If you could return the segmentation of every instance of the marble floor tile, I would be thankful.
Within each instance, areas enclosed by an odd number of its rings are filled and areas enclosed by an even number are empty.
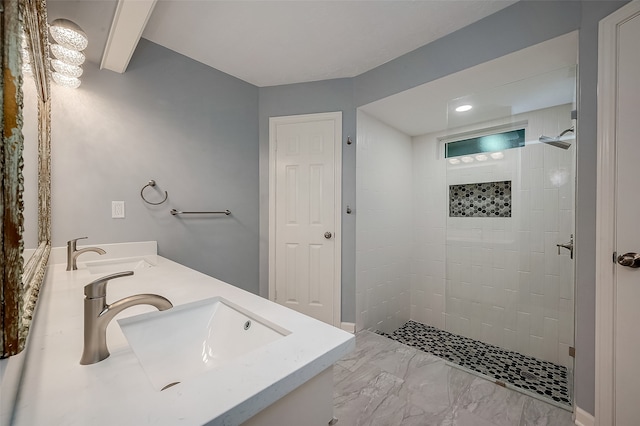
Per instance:
[[[468,375],[464,374],[450,367],[441,361],[436,363],[430,363],[414,370],[404,378],[404,382],[399,395],[401,396],[411,404],[418,407],[427,413],[434,414],[439,414],[446,411],[450,411],[457,402],[460,397],[467,389],[472,380]]]
[[[475,378],[465,393],[459,398],[458,405],[467,411],[498,426],[511,426],[519,424],[523,410],[526,396],[481,378]]]
[[[383,370],[395,375],[403,379],[413,374],[416,370],[421,370],[424,366],[435,363],[444,363],[441,359],[405,345],[398,347],[395,345],[387,345],[372,358],[371,363],[377,366]]]
[[[502,387],[459,369],[450,367],[442,360],[368,331],[361,331],[356,336],[356,350],[334,365],[334,415],[338,420],[338,426],[555,426],[568,426],[573,424],[570,412],[512,390]]]
[[[572,418],[572,413],[565,410],[559,409],[544,402],[533,398],[527,398],[525,402],[523,412],[519,426],[573,426],[574,422]]]
[[[353,371],[357,370],[360,366],[365,364],[376,358],[379,352],[383,351],[388,347],[395,347],[394,342],[384,337],[368,331],[359,332],[356,340],[356,346],[353,352],[342,358],[337,364],[349,370]]]
[[[402,403],[394,398],[392,402],[387,400],[397,394],[403,380],[376,367],[371,368],[365,365],[353,373],[353,377],[348,378],[336,384],[334,390],[334,415],[343,424],[358,426],[362,425],[387,424],[393,417],[395,412],[402,410]]]

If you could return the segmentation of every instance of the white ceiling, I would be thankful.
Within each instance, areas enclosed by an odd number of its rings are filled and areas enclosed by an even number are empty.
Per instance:
[[[289,1],[147,0],[48,0],[48,19],[67,18],[77,23],[87,32],[90,42],[85,52],[89,61],[104,65],[111,50],[120,48],[121,66],[106,68],[119,71],[125,70],[138,38],[127,46],[113,46],[120,33],[136,34],[184,55],[260,87],[355,76],[435,40],[513,4],[517,0],[388,0],[384,1],[362,0]],[[535,109],[571,102],[575,96],[574,74],[567,74],[566,68],[577,64],[577,35],[573,33],[457,73],[364,106],[363,110],[409,135],[414,136]],[[464,115],[455,115],[450,110],[462,96],[477,107]],[[140,2],[149,3],[150,15],[140,17],[124,16]]]
[[[260,87],[355,76],[391,60],[502,9],[515,2],[499,0],[464,1],[187,1],[158,1],[142,37]]]
[[[573,32],[422,85],[363,106],[360,109],[408,135],[415,136],[505,117],[525,112],[574,102],[576,93],[576,83],[575,66],[577,62],[578,33]],[[473,109],[464,113],[458,113],[453,110],[461,104],[471,104]]]
[[[414,1],[398,0],[376,1],[367,0],[277,1],[158,0],[148,21],[142,21],[138,30],[144,38],[260,87],[355,76],[446,35],[513,4],[517,0],[430,0]],[[61,16],[73,20],[89,34],[90,45],[86,52],[89,60],[100,64],[116,9],[117,0],[48,0],[49,21]],[[141,0],[118,0],[132,2]]]

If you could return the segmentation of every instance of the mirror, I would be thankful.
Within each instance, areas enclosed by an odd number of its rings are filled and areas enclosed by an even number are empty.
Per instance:
[[[2,141],[2,156],[0,162],[2,169],[0,193],[3,207],[0,212],[2,231],[2,254],[0,294],[0,357],[5,358],[19,353],[24,348],[51,248],[50,207],[50,117],[49,72],[47,67],[48,47],[46,0],[2,0],[2,21],[0,37],[2,69],[1,92],[2,111],[0,125]],[[37,216],[38,220],[37,247],[27,261],[23,262],[24,208],[24,195],[23,156],[25,139],[23,133],[23,100],[22,55],[23,33],[28,48],[33,79],[24,79],[24,84],[34,84],[37,95]],[[36,140],[26,140],[28,145]]]

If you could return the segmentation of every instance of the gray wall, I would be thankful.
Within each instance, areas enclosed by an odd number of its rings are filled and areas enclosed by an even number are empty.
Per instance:
[[[269,117],[340,111],[343,113],[342,192],[342,322],[355,322],[355,214],[350,215],[346,214],[346,206],[355,207],[355,149],[356,113],[353,101],[352,79],[337,79],[317,82],[260,88],[259,104],[260,188],[260,294],[266,296],[268,292],[268,230],[269,220],[268,216],[269,206]],[[349,135],[354,143],[349,146],[344,142]]]
[[[597,50],[598,21],[623,5],[626,1],[521,1],[495,14],[357,77],[353,79],[355,105],[359,106],[535,44],[572,31],[579,29],[579,128],[577,158],[578,164],[577,178],[576,259],[576,334],[575,397],[577,406],[592,414],[595,410],[595,231],[596,188]]]
[[[52,237],[54,246],[62,246],[71,238],[89,236],[82,244],[157,240],[161,255],[255,293],[258,289],[258,88],[142,39],[125,74],[98,70],[94,64],[86,64],[81,88],[72,90],[53,85],[52,172]],[[151,179],[155,179],[160,190],[169,192],[169,201],[157,207],[146,204],[140,199],[140,189]],[[232,216],[174,217],[169,213],[171,208],[186,210],[208,210],[231,209]],[[123,200],[126,204],[126,219],[111,219],[111,200]],[[158,200],[160,194],[149,188],[144,192],[148,198]]]

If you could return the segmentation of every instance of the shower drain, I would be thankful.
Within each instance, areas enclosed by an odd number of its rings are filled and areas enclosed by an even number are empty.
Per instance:
[[[537,381],[538,379],[538,377],[534,374],[528,371],[520,371],[520,376],[525,379],[530,380]]]

